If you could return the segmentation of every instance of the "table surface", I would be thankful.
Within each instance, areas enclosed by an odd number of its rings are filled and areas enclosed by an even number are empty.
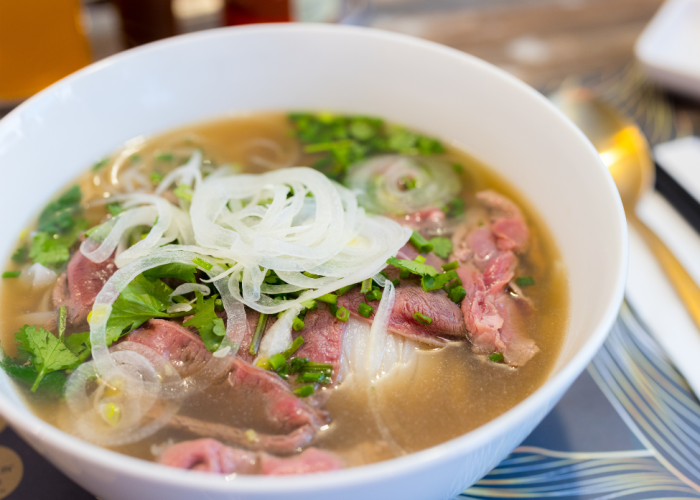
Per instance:
[[[625,307],[605,347],[546,419],[514,453],[479,483],[461,495],[465,498],[540,498],[552,496],[569,499],[610,498],[700,498],[700,405],[631,310]],[[586,85],[636,120],[653,144],[700,130],[700,103],[665,93],[651,84],[634,61],[634,42],[663,1],[659,0],[374,0],[362,20],[369,26],[415,35],[462,50],[493,63],[546,93],[564,85]],[[0,499],[88,499],[95,498],[63,476],[0,422]],[[121,50],[116,13],[110,4],[99,2],[87,4],[88,35],[96,60]]]

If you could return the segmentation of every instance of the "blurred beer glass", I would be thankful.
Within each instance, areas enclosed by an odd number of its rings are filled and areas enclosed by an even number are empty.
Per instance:
[[[27,97],[69,74],[90,63],[90,52],[80,24],[80,0],[0,0],[0,103],[14,101]]]

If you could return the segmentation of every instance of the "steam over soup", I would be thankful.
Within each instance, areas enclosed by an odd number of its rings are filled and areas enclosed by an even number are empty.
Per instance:
[[[476,161],[434,139],[375,118],[296,113],[251,115],[194,125],[153,138],[132,140],[120,151],[94,165],[46,207],[21,239],[2,279],[2,366],[36,414],[71,434],[130,455],[176,467],[227,474],[300,474],[365,464],[420,450],[460,435],[496,417],[529,395],[543,382],[554,364],[566,327],[568,304],[566,274],[547,229],[516,191]]]

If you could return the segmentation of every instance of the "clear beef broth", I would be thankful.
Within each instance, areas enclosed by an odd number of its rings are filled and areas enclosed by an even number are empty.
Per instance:
[[[409,372],[403,367],[369,391],[346,384],[334,390],[324,405],[333,422],[317,436],[314,446],[337,452],[349,466],[369,463],[429,447],[468,432],[503,413],[525,398],[545,381],[555,362],[565,333],[568,313],[568,294],[566,274],[551,236],[529,204],[516,190],[486,167],[462,152],[449,148],[447,158],[464,166],[462,195],[468,208],[476,204],[475,192],[490,188],[508,196],[522,208],[531,232],[529,248],[520,258],[519,276],[533,276],[536,285],[526,289],[537,310],[525,327],[527,335],[534,339],[540,351],[524,366],[514,369],[473,354],[467,342],[454,342],[441,349],[425,349],[419,353],[416,365]],[[122,155],[113,158],[123,169],[163,152],[177,152],[178,145],[195,144],[201,147],[208,162],[214,166],[228,164],[247,172],[259,173],[275,165],[308,165],[315,157],[303,155],[284,114],[270,113],[223,119],[190,126],[139,142],[133,140]],[[25,314],[51,310],[51,286],[37,291],[22,286],[15,279],[0,282],[1,292],[0,341],[9,356],[15,353],[13,334],[27,322]],[[181,414],[209,421],[268,431],[258,425],[262,409],[225,400],[217,391],[210,390],[189,398],[180,409]],[[198,437],[166,427],[143,441],[114,449],[146,460],[153,460],[152,445]],[[109,164],[98,173],[89,170],[78,179],[85,201],[105,198],[116,173]],[[43,401],[18,385],[31,408],[43,419],[59,427],[68,413],[63,403]],[[379,430],[368,399],[374,397],[381,417],[393,440],[388,442]],[[153,161],[142,174],[148,177],[153,171],[163,175],[176,163],[167,161]],[[92,224],[100,221],[107,213],[104,206],[92,206],[83,214]]]

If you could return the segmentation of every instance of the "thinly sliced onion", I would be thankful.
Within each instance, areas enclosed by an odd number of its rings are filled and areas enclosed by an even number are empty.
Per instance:
[[[437,158],[423,157],[407,157],[395,155],[386,155],[372,158],[351,168],[346,179],[346,185],[359,193],[358,198],[362,206],[373,213],[391,213],[398,216],[419,212],[429,208],[440,207],[457,195],[462,187],[458,176],[450,164]],[[415,183],[415,187],[406,190],[403,182],[409,178]]]
[[[186,283],[178,286],[170,295],[171,299],[176,296],[179,296],[194,292],[195,290],[203,294],[201,295],[207,296],[210,294],[210,290],[208,286],[202,284],[192,283]]]
[[[42,288],[55,283],[57,278],[57,274],[39,263],[35,263],[27,269],[21,272],[20,279],[30,284],[34,288]]]
[[[264,335],[261,342],[258,356],[256,360],[268,358],[289,348],[293,341],[291,332],[294,319],[298,316],[302,309],[302,305],[295,305],[285,311],[282,315]]]

